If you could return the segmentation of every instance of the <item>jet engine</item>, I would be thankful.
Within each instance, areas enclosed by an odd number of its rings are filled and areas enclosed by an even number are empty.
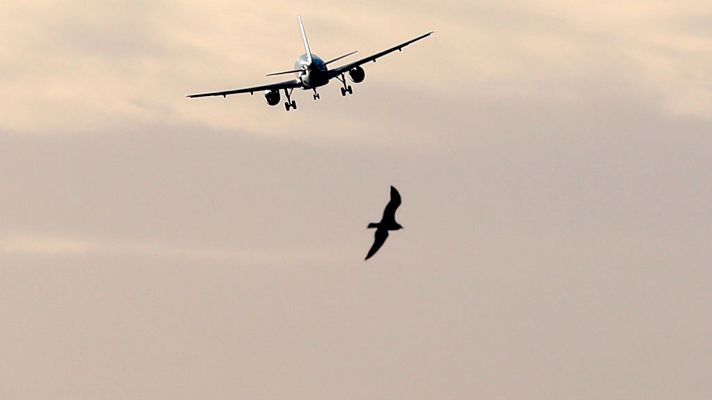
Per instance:
[[[349,71],[349,76],[351,80],[355,83],[359,83],[362,82],[365,78],[365,73],[364,69],[359,66],[357,66]]]
[[[273,106],[277,105],[280,101],[280,94],[278,90],[266,90],[264,94],[266,100],[269,105]]]

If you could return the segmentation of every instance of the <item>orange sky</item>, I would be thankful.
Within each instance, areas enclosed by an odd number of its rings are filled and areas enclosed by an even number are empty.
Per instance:
[[[0,167],[4,172],[0,210],[0,398],[5,399],[427,399],[707,399],[712,397],[712,311],[710,150],[712,146],[711,5],[704,1],[661,2],[641,1],[584,3],[559,1],[391,3],[275,2],[133,2],[9,1],[0,8],[0,111]],[[326,59],[357,49],[362,56],[434,29],[436,35],[365,67],[367,80],[354,86],[354,96],[340,97],[337,82],[322,89],[318,103],[306,92],[296,93],[297,112],[268,107],[260,95],[188,100],[186,94],[271,82],[266,73],[289,69],[302,50],[296,16],[302,14],[313,51]],[[374,234],[364,228],[380,216],[392,183],[404,197],[397,219],[406,229],[393,233],[376,257],[362,262]]]

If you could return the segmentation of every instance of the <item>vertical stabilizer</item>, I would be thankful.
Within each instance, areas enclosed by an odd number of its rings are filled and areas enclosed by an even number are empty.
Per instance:
[[[307,60],[311,65],[312,61],[312,55],[308,41],[302,21],[301,16],[298,16],[299,23],[304,44],[305,50],[307,56]]]

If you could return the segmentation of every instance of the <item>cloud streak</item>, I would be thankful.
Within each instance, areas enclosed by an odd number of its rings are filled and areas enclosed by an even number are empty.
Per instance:
[[[7,234],[0,238],[0,257],[21,256],[88,257],[124,257],[143,258],[157,260],[176,260],[200,262],[230,262],[242,265],[281,265],[297,263],[314,262],[323,263],[333,259],[333,254],[305,250],[273,252],[250,250],[240,250],[232,246],[228,248],[210,247],[198,247],[172,244],[119,242],[115,241],[100,241],[75,237],[31,234]]]
[[[0,254],[9,255],[84,255],[97,251],[95,246],[83,240],[58,237],[41,237],[25,235],[7,235],[0,239]]]

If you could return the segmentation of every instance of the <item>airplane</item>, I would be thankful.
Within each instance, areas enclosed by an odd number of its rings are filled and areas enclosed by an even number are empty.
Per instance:
[[[353,88],[347,84],[346,75],[348,73],[350,80],[355,83],[361,83],[365,78],[365,72],[361,65],[370,62],[374,62],[379,58],[397,50],[400,51],[408,45],[431,35],[432,31],[382,51],[348,64],[332,69],[327,68],[329,64],[355,54],[356,50],[333,59],[325,61],[311,51],[302,20],[300,15],[298,19],[305,50],[305,54],[297,58],[293,70],[267,74],[267,76],[272,76],[296,73],[296,79],[253,87],[215,92],[188,95],[189,98],[194,98],[212,96],[225,96],[242,93],[248,93],[252,95],[256,92],[263,91],[267,103],[271,106],[277,105],[281,101],[280,91],[282,89],[287,100],[284,104],[287,111],[297,108],[297,103],[290,98],[295,87],[304,90],[313,90],[313,100],[321,98],[316,88],[326,85],[334,78],[342,82],[341,95],[353,94]]]

